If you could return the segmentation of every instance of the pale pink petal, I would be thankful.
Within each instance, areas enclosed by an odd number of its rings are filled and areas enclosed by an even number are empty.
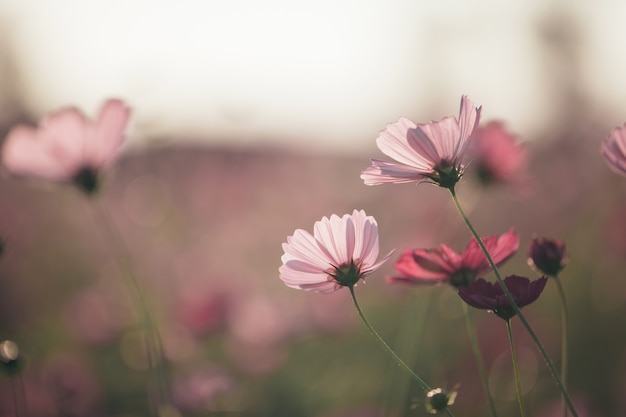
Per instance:
[[[354,235],[352,231],[352,236],[348,237],[347,225],[348,217],[340,218],[334,214],[329,218],[323,217],[321,221],[316,222],[314,226],[314,236],[317,241],[321,251],[326,252],[333,261],[334,266],[338,267],[349,262],[349,258],[347,251],[347,239],[354,239]]]
[[[373,217],[367,216],[363,210],[358,211],[354,210],[352,217],[352,221],[354,222],[355,238],[355,245],[352,255],[353,259],[359,259],[362,266],[367,268],[375,262],[378,256],[379,251],[377,223]]]
[[[626,177],[626,123],[623,127],[614,129],[607,138],[604,139],[601,146],[601,152],[606,161],[609,168],[618,174]]]
[[[383,264],[389,260],[391,256],[395,251],[396,250],[391,250],[391,251],[378,261],[368,266],[364,264],[364,269],[361,270],[362,276],[366,276],[378,270]]]
[[[440,121],[422,125],[418,125],[419,128],[434,146],[436,150],[436,154],[429,157],[433,167],[437,165],[443,160],[448,160],[448,162],[453,162],[453,158],[455,155],[455,149],[458,143],[460,131],[456,120],[451,117],[446,117]]]
[[[475,127],[479,124],[481,112],[481,107],[476,108],[473,101],[463,94],[461,101],[459,119],[460,135],[457,147],[454,152],[454,158],[461,158],[465,152],[468,140],[470,137]]]
[[[318,266],[321,271],[327,269],[334,260],[324,253],[320,251],[318,243],[312,235],[301,229],[294,231],[294,235],[287,238],[287,243],[283,243],[284,254],[281,259],[284,263],[290,260],[296,259],[300,259],[312,265]]]
[[[88,127],[89,123],[81,112],[77,109],[73,107],[69,107],[50,114],[42,122],[38,130],[38,136],[42,146],[55,156],[59,164],[65,165],[69,169],[75,170],[79,169],[88,158],[88,143],[92,138],[88,137],[90,130]]]
[[[360,178],[364,181],[365,185],[377,185],[385,183],[405,183],[422,180],[428,178],[424,176],[433,170],[422,170],[397,163],[373,159],[371,161],[372,165],[364,170],[362,172]]]
[[[95,164],[99,167],[109,165],[116,157],[119,149],[125,139],[125,131],[130,115],[130,109],[120,100],[111,99],[104,104],[95,125],[95,143],[98,145],[96,151],[92,157]]]
[[[74,173],[71,169],[69,171],[67,165],[59,164],[56,156],[49,153],[47,149],[41,146],[36,130],[30,127],[20,125],[11,129],[3,146],[2,157],[2,163],[9,172],[18,175],[32,176],[40,178],[47,178],[58,181],[62,181],[70,179]]]
[[[400,118],[398,122],[387,125],[386,129],[382,131],[376,141],[377,145],[382,152],[386,155],[402,164],[420,169],[428,172],[432,171],[433,165],[431,155],[436,155],[436,150],[431,142],[429,138],[420,137],[420,131],[415,123],[406,118]]]

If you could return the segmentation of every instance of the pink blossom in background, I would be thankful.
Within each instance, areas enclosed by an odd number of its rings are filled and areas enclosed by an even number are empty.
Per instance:
[[[443,187],[451,187],[459,180],[463,172],[462,160],[466,152],[468,141],[475,127],[479,123],[481,108],[475,108],[473,102],[466,96],[462,96],[461,100],[459,120],[452,117],[446,117],[437,122],[433,121],[426,124],[417,124],[406,118],[400,118],[398,122],[390,124],[380,134],[376,141],[378,147],[383,153],[397,162],[391,162],[375,159],[371,159],[372,165],[362,172],[361,177],[367,185],[376,185],[386,183],[403,183],[416,181],[429,180]]]
[[[493,121],[475,128],[471,141],[470,152],[473,158],[472,165],[479,178],[484,184],[499,183],[513,184],[518,183],[522,180],[526,172],[527,164],[527,155],[524,147],[518,143],[516,136],[507,130],[503,122]]]
[[[504,292],[502,288],[498,282],[489,282],[481,278],[477,280],[470,282],[465,286],[459,288],[458,294],[467,304],[475,308],[487,310],[491,311],[499,317],[508,320],[514,316],[515,312]],[[512,275],[503,279],[505,284],[519,308],[526,306],[537,300],[539,296],[542,292],[547,282],[547,277],[543,277],[537,280],[533,281],[525,277]]]
[[[626,176],[626,124],[622,127],[618,127],[612,130],[612,132],[602,142],[600,151],[610,169],[623,176]]]
[[[444,244],[435,249],[406,249],[394,266],[399,275],[386,278],[389,283],[410,284],[447,283],[457,287],[463,286],[480,276],[489,272],[491,268],[476,239],[472,239],[463,252],[458,254]],[[515,254],[519,247],[519,235],[512,229],[506,233],[483,238],[483,242],[497,266],[503,263]]]
[[[14,126],[9,132],[2,150],[2,163],[10,173],[21,176],[30,176],[60,182],[77,182],[84,188],[89,188],[99,171],[109,166],[114,162],[125,139],[125,130],[131,111],[121,100],[108,100],[103,106],[96,120],[90,120],[77,108],[69,107],[50,114],[35,128],[23,125]],[[90,184],[82,184],[86,180]]]
[[[284,253],[281,259],[283,263],[279,270],[280,278],[288,287],[330,294],[343,286],[353,286],[359,280],[374,272],[390,257],[391,252],[378,262],[379,246],[378,230],[376,220],[362,211],[354,210],[351,215],[347,214],[342,217],[333,214],[330,218],[324,217],[314,225],[314,235],[299,228],[282,246]]]

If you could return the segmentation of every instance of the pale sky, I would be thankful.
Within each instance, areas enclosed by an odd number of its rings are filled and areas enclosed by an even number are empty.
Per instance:
[[[103,100],[113,96],[124,98],[134,110],[133,141],[167,137],[172,143],[191,136],[198,140],[226,140],[230,143],[286,142],[289,146],[371,152],[377,132],[404,115],[420,123],[457,113],[461,94],[467,94],[483,107],[483,119],[504,119],[522,138],[543,131],[554,116],[555,93],[546,74],[546,49],[538,28],[547,21],[574,21],[585,59],[581,59],[581,88],[610,109],[608,117],[617,125],[626,121],[626,59],[624,53],[626,2],[611,0],[592,2],[569,2],[566,12],[558,12],[558,2],[532,1],[466,0],[317,0],[313,2],[286,0],[257,1],[163,0],[0,0],[0,35],[7,39],[1,43],[8,53],[0,70],[11,68],[16,72],[0,81],[0,92],[16,91],[30,115],[36,118],[49,111],[71,103],[93,115]]]

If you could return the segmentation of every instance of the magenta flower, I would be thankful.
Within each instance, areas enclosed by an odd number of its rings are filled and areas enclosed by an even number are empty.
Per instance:
[[[614,128],[610,134],[605,138],[601,145],[601,153],[605,159],[610,169],[623,176],[626,176],[626,124],[622,127]]]
[[[376,271],[390,257],[390,253],[378,262],[379,246],[377,224],[374,218],[361,211],[354,210],[351,215],[324,217],[314,225],[314,235],[298,228],[282,245],[284,253],[281,259],[283,263],[279,270],[280,278],[288,287],[324,293],[333,293],[343,286],[353,287],[360,279]]]
[[[479,309],[490,310],[498,316],[506,320],[508,320],[515,315],[515,311],[509,302],[502,288],[498,282],[489,282],[481,278],[475,281],[470,282],[464,287],[460,287],[458,291],[459,296],[469,305]],[[512,275],[505,278],[504,282],[518,307],[521,308],[534,302],[542,292],[547,282],[547,277],[543,277],[537,280],[533,281],[525,277]]]
[[[512,184],[517,182],[523,177],[527,163],[527,156],[524,147],[517,143],[516,136],[508,131],[502,122],[494,121],[482,126],[477,127],[472,136],[470,153],[472,154],[472,163],[480,180],[485,184],[496,183]]]
[[[380,134],[376,141],[379,148],[382,152],[397,162],[391,162],[375,159],[371,159],[372,165],[362,172],[361,177],[367,185],[376,185],[384,183],[402,183],[427,180],[445,188],[452,188],[463,174],[462,160],[467,148],[468,141],[475,126],[479,123],[481,108],[475,108],[473,102],[466,96],[462,96],[461,100],[459,120],[452,117],[446,117],[437,122],[433,121],[426,124],[417,124],[406,118],[400,118],[398,122],[390,124]]]
[[[387,282],[405,284],[440,283],[448,283],[456,287],[461,287],[490,271],[491,267],[476,240],[472,239],[462,254],[457,253],[444,244],[434,249],[419,249],[415,250],[407,249],[395,264],[395,268],[399,275],[387,278]],[[519,237],[512,229],[500,236],[495,235],[481,239],[498,267],[515,254],[519,246]]]
[[[108,100],[103,106],[97,119],[92,121],[86,117],[77,109],[72,107],[62,109],[47,116],[37,128],[23,125],[19,125],[11,129],[4,144],[2,155],[2,163],[9,172],[22,176],[31,176],[59,182],[73,182],[89,194],[97,189],[97,176],[100,171],[113,163],[125,138],[124,132],[131,112],[121,100]]]
[[[532,241],[528,254],[528,264],[543,274],[551,276],[556,276],[565,266],[568,260],[565,242],[547,238],[538,238],[534,237]]]

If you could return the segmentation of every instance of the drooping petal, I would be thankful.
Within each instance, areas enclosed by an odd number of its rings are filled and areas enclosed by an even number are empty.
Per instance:
[[[406,283],[411,282],[414,284],[448,282],[459,267],[460,256],[445,245],[441,245],[439,248],[433,249],[405,250],[396,263],[395,268],[399,275],[389,278],[388,281],[393,282]]]
[[[424,170],[396,163],[374,159],[371,160],[372,165],[361,172],[361,177],[366,185],[377,185],[385,183],[405,183],[423,180],[431,170]]]

